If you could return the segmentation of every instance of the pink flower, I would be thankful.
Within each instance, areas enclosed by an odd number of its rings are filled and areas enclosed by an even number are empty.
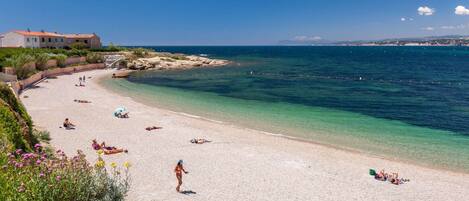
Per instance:
[[[36,162],[36,165],[40,165],[42,161],[38,159]]]
[[[44,177],[45,175],[42,171],[39,175],[39,177]]]
[[[59,174],[57,177],[56,175],[56,180],[59,181],[61,180],[61,176]]]
[[[15,167],[20,168],[24,167],[23,166],[23,164],[21,163],[17,163],[16,162]]]
[[[22,153],[22,149],[18,149],[14,152],[18,155],[20,155]]]

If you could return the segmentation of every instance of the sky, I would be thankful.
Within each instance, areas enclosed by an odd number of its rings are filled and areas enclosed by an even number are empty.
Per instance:
[[[55,31],[63,33],[97,33],[105,45],[112,43],[120,45],[274,45],[283,40],[361,40],[457,34],[469,35],[469,0],[152,0],[65,0],[2,0],[0,16],[0,33],[16,30],[38,30]]]

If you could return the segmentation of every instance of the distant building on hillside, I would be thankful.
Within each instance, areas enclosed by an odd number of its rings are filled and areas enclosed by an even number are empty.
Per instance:
[[[27,31],[23,31],[12,31],[6,33],[1,36],[1,40],[0,47],[13,47],[36,48],[65,48],[76,42],[80,42],[84,44],[87,48],[97,48],[101,47],[100,38],[95,34],[63,34],[41,31],[37,32],[28,30]]]

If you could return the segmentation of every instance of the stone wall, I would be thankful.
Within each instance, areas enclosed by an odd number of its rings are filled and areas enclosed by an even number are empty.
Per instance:
[[[67,66],[86,62],[86,57],[71,57],[66,59],[65,63]],[[46,61],[45,67],[46,69],[56,67],[58,66],[58,61],[54,59],[53,59]],[[2,72],[6,74],[15,75],[15,69],[12,67],[3,67],[2,70]],[[33,62],[31,62],[26,64],[22,67],[32,70],[35,70],[36,68],[36,64]]]
[[[86,62],[86,57],[70,57],[66,59],[65,64],[65,65],[69,66],[67,65],[79,64],[77,63],[82,63]]]

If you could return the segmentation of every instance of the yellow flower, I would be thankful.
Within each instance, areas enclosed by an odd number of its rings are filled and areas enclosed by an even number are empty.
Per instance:
[[[98,155],[101,155],[99,156],[103,155],[103,150],[99,150],[97,151]]]
[[[113,168],[116,168],[117,166],[118,165],[114,162],[113,162],[109,165]]]
[[[128,168],[132,165],[130,163],[126,161],[127,162],[124,162],[123,166],[126,168]]]
[[[98,160],[95,165],[95,166],[100,168],[103,167],[104,167],[105,163],[103,160]]]

